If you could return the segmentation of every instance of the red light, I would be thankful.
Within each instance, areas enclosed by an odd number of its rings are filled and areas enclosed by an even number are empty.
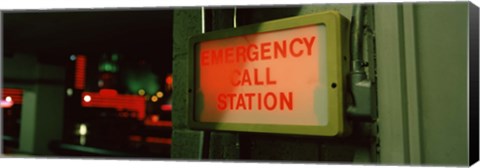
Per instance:
[[[114,89],[101,89],[99,92],[100,95],[107,96],[115,96],[119,93]]]
[[[4,88],[2,90],[2,95],[1,99],[6,101],[7,97],[11,97],[11,100],[17,104],[22,104],[23,94],[23,90],[20,89]]]
[[[170,104],[165,104],[161,106],[161,110],[166,111],[171,111],[172,109],[172,105]]]
[[[76,59],[75,72],[74,87],[77,89],[81,89],[83,90],[85,85],[86,61],[86,56],[82,55],[78,55]]]
[[[152,121],[155,122],[159,121],[159,116],[157,115],[152,115],[151,118]]]
[[[141,141],[142,137],[137,135],[131,135],[133,136],[129,136],[129,140],[132,141],[136,141],[137,142]]]
[[[90,107],[111,108],[115,108],[119,111],[128,110],[137,112],[132,114],[133,116],[138,118],[140,120],[144,119],[146,107],[144,97],[140,96],[130,95],[104,95],[100,93],[88,92],[83,92],[82,95],[83,97],[88,96],[92,97],[91,98],[90,102],[81,101],[81,105],[84,107]]]
[[[150,143],[154,143],[167,144],[171,144],[172,140],[171,142],[171,138],[163,138],[151,137],[147,137],[146,140],[146,142]]]
[[[172,127],[172,122],[170,121],[160,121],[154,122],[150,120],[146,120],[145,119],[144,124],[148,126],[164,127]]]
[[[169,85],[173,84],[173,77],[170,75],[168,75],[166,79],[166,83]]]
[[[167,144],[171,144],[172,142],[171,138],[166,138],[150,137],[146,137],[145,142],[150,143]],[[137,135],[132,135],[128,137],[130,141],[140,142],[142,139],[142,137]]]

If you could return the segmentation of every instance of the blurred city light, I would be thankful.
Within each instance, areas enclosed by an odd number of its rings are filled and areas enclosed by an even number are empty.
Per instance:
[[[82,123],[83,124],[80,124],[79,130],[79,134],[82,135],[86,135],[88,131],[87,128],[87,126],[86,125]]]
[[[151,99],[152,102],[157,102],[158,100],[159,99],[155,96],[152,96]]]
[[[140,89],[139,91],[138,89],[138,94],[142,96],[145,95],[145,90],[144,89]]]
[[[162,98],[164,96],[163,92],[160,91],[156,93],[156,95],[158,98]]]
[[[75,55],[71,55],[70,58],[71,61],[75,61],[76,60],[76,56]]]
[[[83,99],[85,102],[90,102],[91,100],[91,96],[87,95],[85,95]]]
[[[12,98],[9,96],[7,96],[5,100],[8,102],[12,102]]]
[[[73,89],[72,88],[68,88],[66,91],[66,92],[68,96],[72,96],[73,94]]]

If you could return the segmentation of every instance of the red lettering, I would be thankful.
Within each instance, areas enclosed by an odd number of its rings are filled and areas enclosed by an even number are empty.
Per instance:
[[[223,53],[222,51],[224,50],[220,49],[219,50],[218,49],[216,53],[213,49],[212,52],[211,52],[212,54],[212,64],[222,64],[223,62]]]
[[[208,57],[208,52],[211,52],[208,50],[202,50],[200,56],[201,54],[201,65],[205,65],[204,66],[208,65],[208,61],[207,63]]]
[[[303,38],[303,39],[305,43],[307,48],[307,52],[309,56],[312,54],[312,48],[314,41],[316,37],[314,36],[312,36],[309,42],[307,38]]]
[[[300,57],[303,53],[303,50],[298,51],[300,52],[295,52],[294,50],[294,46],[295,42],[297,42],[301,44],[303,44],[302,40],[299,38],[294,38],[290,43],[290,51],[292,55],[292,56],[296,57]]]
[[[257,96],[258,108],[257,106],[258,110],[260,110],[262,109],[262,104],[261,93],[256,94],[259,96]]]
[[[251,113],[253,109],[253,99],[256,98],[257,110],[262,110],[263,106],[267,111],[280,110],[286,110],[293,111],[293,92],[282,92],[276,93],[270,92],[266,92],[262,98],[262,93],[247,93],[241,94],[243,93],[235,94],[237,93],[223,94],[219,94],[217,98],[217,109],[221,111],[226,109],[235,110],[246,110]]]
[[[217,98],[217,109],[221,111],[225,110],[226,108],[226,100],[225,100],[226,98],[224,94],[219,94]]]
[[[241,62],[240,61],[241,58],[243,62],[246,62],[245,54],[246,50],[244,46],[240,46],[236,47],[236,50],[237,62]]]
[[[228,63],[234,63],[233,52],[233,48],[231,47],[227,48],[225,50],[225,62]]]
[[[258,71],[255,67],[254,69],[254,84],[257,85],[262,85],[265,83],[263,81],[259,81],[258,78]]]
[[[243,98],[242,94],[239,94],[238,98],[237,99],[237,105],[235,109],[237,110],[241,107],[243,107],[243,110],[246,110],[245,103],[244,99]]]
[[[232,110],[233,108],[233,100],[236,95],[237,94],[232,93],[231,94],[227,94],[227,98],[228,97],[230,101],[229,106],[230,108],[228,109]]]
[[[267,66],[266,71],[266,81],[267,85],[275,85],[276,83],[276,81],[271,80],[270,77],[270,70]]]
[[[280,96],[280,109],[283,110],[285,105],[287,106],[288,110],[292,110],[293,108],[293,94],[292,92],[288,92],[288,99],[283,91],[282,93],[281,91]]]
[[[253,93],[246,93],[245,95],[248,99],[248,110],[252,110],[252,97],[256,95]]]
[[[242,73],[238,70],[236,70],[234,71],[234,76],[233,74],[232,77],[232,81],[231,81],[233,86],[239,86],[241,82],[239,79],[238,78],[239,77],[241,74]],[[239,80],[235,81],[235,79],[237,79]],[[237,75],[235,75],[235,74],[239,74]],[[236,77],[237,77],[237,78],[234,78]]]
[[[248,83],[248,85],[251,85],[251,80],[247,69],[245,69],[243,75],[242,86],[246,84],[244,83]]]
[[[279,52],[282,56],[282,57],[286,58],[287,54],[286,56],[286,40],[284,40],[283,39],[282,44],[278,44],[280,43],[276,41],[274,43],[274,58],[278,58],[278,54]]]
[[[255,51],[259,48],[255,45],[253,44],[250,44],[247,49],[248,50],[247,53],[247,57],[249,60],[250,61],[257,61],[258,59],[258,51]],[[252,49],[253,48],[256,50],[252,51]]]
[[[266,54],[271,51],[269,47],[270,47],[271,43],[272,42],[265,42],[267,43],[262,43],[260,44],[261,50],[260,48],[261,58],[263,60],[267,60],[271,58],[271,56]]]
[[[263,101],[265,104],[266,109],[271,111],[271,110],[275,109],[275,108],[277,104],[277,99],[275,95],[271,92],[267,92],[267,94],[265,96]],[[268,101],[269,103],[268,98],[271,97],[271,99],[269,100],[273,101],[269,106]]]

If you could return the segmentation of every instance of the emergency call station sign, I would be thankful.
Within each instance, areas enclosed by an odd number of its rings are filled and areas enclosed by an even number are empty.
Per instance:
[[[342,76],[340,35],[341,23],[341,16],[336,13],[331,12],[322,14],[311,15],[288,20],[278,20],[244,28],[243,32],[235,36],[230,35],[224,31],[213,35],[206,34],[204,39],[194,38],[192,43],[194,68],[193,73],[192,97],[193,103],[192,108],[191,123],[193,127],[223,130],[296,134],[323,135],[336,135],[341,133],[342,104]],[[243,28],[238,28],[229,31],[236,32],[241,32]],[[250,31],[255,28],[260,30],[253,33],[244,33]],[[302,23],[302,18],[312,21]]]

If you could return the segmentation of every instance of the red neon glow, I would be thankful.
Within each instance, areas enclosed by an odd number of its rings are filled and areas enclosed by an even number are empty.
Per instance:
[[[171,144],[172,142],[171,138],[166,138],[150,137],[146,137],[145,142],[150,143],[168,144]],[[131,135],[133,136],[129,136],[129,140],[131,141],[140,142],[142,139],[142,137],[137,135]]]
[[[137,112],[136,117],[140,120],[144,119],[145,115],[146,106],[144,97],[140,96],[132,95],[102,95],[101,93],[87,92],[83,92],[81,97],[90,96],[90,102],[81,101],[82,108],[83,107],[89,107],[110,108],[114,108],[120,111],[123,110],[128,110]]]
[[[100,89],[99,93],[101,94],[99,95],[110,96],[115,96],[119,93],[114,89]]]
[[[173,84],[173,79],[172,75],[168,75],[166,79],[166,84],[170,85]]]
[[[130,136],[129,137],[130,142],[131,141],[135,141],[138,142],[142,140],[142,137],[138,135],[132,135]]]
[[[75,75],[74,84],[74,88],[83,90],[85,86],[85,82],[86,64],[86,56],[82,55],[77,55],[75,69]]]
[[[172,122],[170,121],[162,121],[160,120],[155,122],[151,120],[145,120],[144,123],[147,127],[148,126],[165,127],[172,127]]]
[[[158,122],[159,120],[159,116],[157,115],[153,115],[152,114],[151,119],[153,122]]]
[[[170,104],[165,104],[161,106],[161,110],[166,111],[171,111],[172,109],[172,105]]]
[[[169,91],[173,89],[173,77],[170,73],[168,76],[167,74],[166,81],[166,90]]]
[[[7,97],[11,97],[11,100],[17,104],[22,104],[23,94],[23,90],[19,89],[7,88],[3,88],[2,91],[2,95],[1,99],[6,101]]]
[[[172,142],[171,138],[163,138],[151,137],[147,137],[145,141],[148,143],[154,143],[167,144],[171,144]]]

